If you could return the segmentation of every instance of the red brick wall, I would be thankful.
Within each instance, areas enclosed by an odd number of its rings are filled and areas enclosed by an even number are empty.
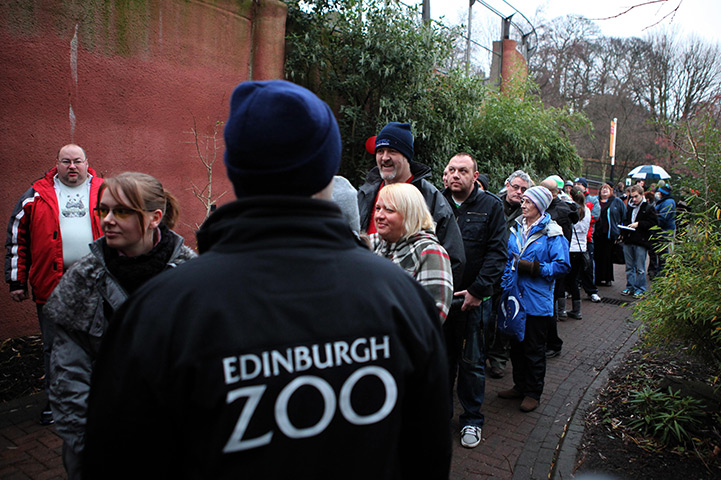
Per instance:
[[[527,76],[527,64],[522,54],[516,48],[517,44],[516,40],[504,39],[502,49],[503,53],[501,73],[501,91],[516,90],[525,83]]]
[[[205,208],[192,192],[192,184],[203,188],[207,183],[206,170],[198,158],[191,130],[195,121],[201,135],[212,134],[217,121],[226,121],[229,96],[234,86],[242,80],[278,78],[282,77],[286,6],[280,0],[232,0],[198,1],[154,0],[126,2],[96,2],[52,0],[17,0],[0,3],[0,61],[3,71],[0,87],[0,140],[3,174],[0,178],[0,223],[4,228],[21,193],[54,164],[56,152],[63,144],[75,142],[87,149],[90,165],[104,177],[127,171],[141,171],[155,176],[180,200],[181,216],[177,230],[191,246],[195,246],[194,228],[204,220]],[[0,339],[38,333],[34,304],[29,301],[18,304],[11,301],[7,292],[0,292]],[[224,173],[222,127],[218,129],[218,147],[213,179],[214,194],[226,192],[219,205],[235,198]]]

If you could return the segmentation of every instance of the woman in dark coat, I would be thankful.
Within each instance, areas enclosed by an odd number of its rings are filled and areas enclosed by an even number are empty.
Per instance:
[[[131,293],[152,277],[196,256],[195,252],[183,244],[183,238],[171,230],[178,218],[178,205],[176,199],[152,176],[140,173],[126,172],[105,180],[98,191],[98,202],[95,209],[104,235],[89,246],[92,252],[74,264],[63,277],[45,305],[44,312],[55,324],[57,330],[51,358],[51,379],[49,395],[56,427],[63,442],[63,461],[70,480],[79,480],[82,476],[81,460],[85,445],[85,428],[92,370],[101,342],[113,315]]]
[[[595,267],[595,277],[597,286],[611,286],[614,280],[613,267],[613,248],[619,237],[620,233],[619,227],[626,215],[626,208],[624,202],[614,195],[614,191],[610,184],[603,184],[599,193],[599,202],[601,206],[601,213],[593,234],[593,239],[595,247],[594,253]]]

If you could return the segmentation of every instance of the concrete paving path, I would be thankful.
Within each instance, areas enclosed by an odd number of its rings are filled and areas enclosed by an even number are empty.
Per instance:
[[[583,295],[582,308],[583,320],[567,320],[558,324],[559,337],[564,341],[561,355],[548,360],[544,391],[538,410],[525,414],[519,410],[520,401],[499,399],[496,392],[512,387],[510,364],[504,379],[486,379],[486,396],[483,409],[486,419],[481,445],[471,450],[460,447],[457,419],[460,408],[456,401],[456,414],[451,426],[454,445],[450,479],[454,480],[473,479],[523,480],[530,479],[572,479],[576,456],[584,426],[584,415],[615,365],[637,341],[639,324],[631,320],[631,309],[622,302],[634,302],[619,294],[625,285],[623,265],[614,268],[616,281],[612,287],[600,287],[601,303],[592,303]],[[44,393],[0,404],[0,480],[57,480],[66,478],[61,459],[62,442],[52,426],[44,427],[38,424],[39,413],[45,402]]]

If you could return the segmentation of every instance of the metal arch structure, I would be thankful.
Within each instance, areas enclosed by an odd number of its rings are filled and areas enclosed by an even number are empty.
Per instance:
[[[499,16],[502,20],[502,38],[506,39],[510,38],[510,29],[512,25],[520,34],[524,57],[528,60],[535,50],[538,42],[536,29],[529,19],[515,7],[506,0],[501,0],[507,5],[515,11],[510,16],[506,16],[494,7],[490,5],[484,0],[470,0],[470,6],[476,1],[493,13]],[[512,19],[517,13],[523,18],[530,28],[526,31],[523,26],[520,25]]]

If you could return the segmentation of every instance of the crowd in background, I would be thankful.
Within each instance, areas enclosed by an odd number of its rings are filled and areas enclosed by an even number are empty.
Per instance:
[[[601,184],[594,196],[585,177],[565,181],[555,174],[536,182],[522,169],[511,173],[498,193],[489,192],[489,180],[470,153],[458,152],[446,164],[441,190],[430,183],[431,168],[414,161],[414,140],[409,123],[389,122],[374,139],[375,164],[358,190],[338,173],[341,143],[337,124],[328,106],[307,90],[284,81],[241,83],[234,92],[225,131],[227,171],[238,199],[216,210],[197,233],[199,256],[172,229],[179,215],[177,199],[149,174],[126,172],[104,180],[95,176],[83,148],[70,143],[58,151],[55,166],[20,198],[8,225],[6,276],[13,300],[24,301],[32,288],[45,344],[49,403],[40,417],[43,424],[55,423],[63,441],[63,459],[70,478],[119,478],[154,459],[147,471],[160,478],[187,469],[203,479],[233,472],[267,473],[267,478],[286,476],[297,468],[315,471],[320,464],[333,477],[343,467],[351,478],[396,478],[399,471],[430,479],[447,477],[451,449],[443,435],[453,414],[453,385],[463,412],[459,416],[461,446],[474,449],[482,440],[485,377],[502,378],[510,361],[514,386],[496,393],[529,413],[541,402],[548,359],[563,352],[556,322],[582,318],[582,290],[590,302],[602,302],[598,287],[613,285],[615,263],[625,263],[625,295],[641,298],[647,291],[647,278],[664,274],[665,258],[674,243],[678,205],[668,182],[644,190],[644,185]],[[271,452],[275,446],[289,461],[270,465],[260,452]],[[343,446],[350,441],[368,455],[355,455]],[[401,440],[415,439],[411,455]]]

